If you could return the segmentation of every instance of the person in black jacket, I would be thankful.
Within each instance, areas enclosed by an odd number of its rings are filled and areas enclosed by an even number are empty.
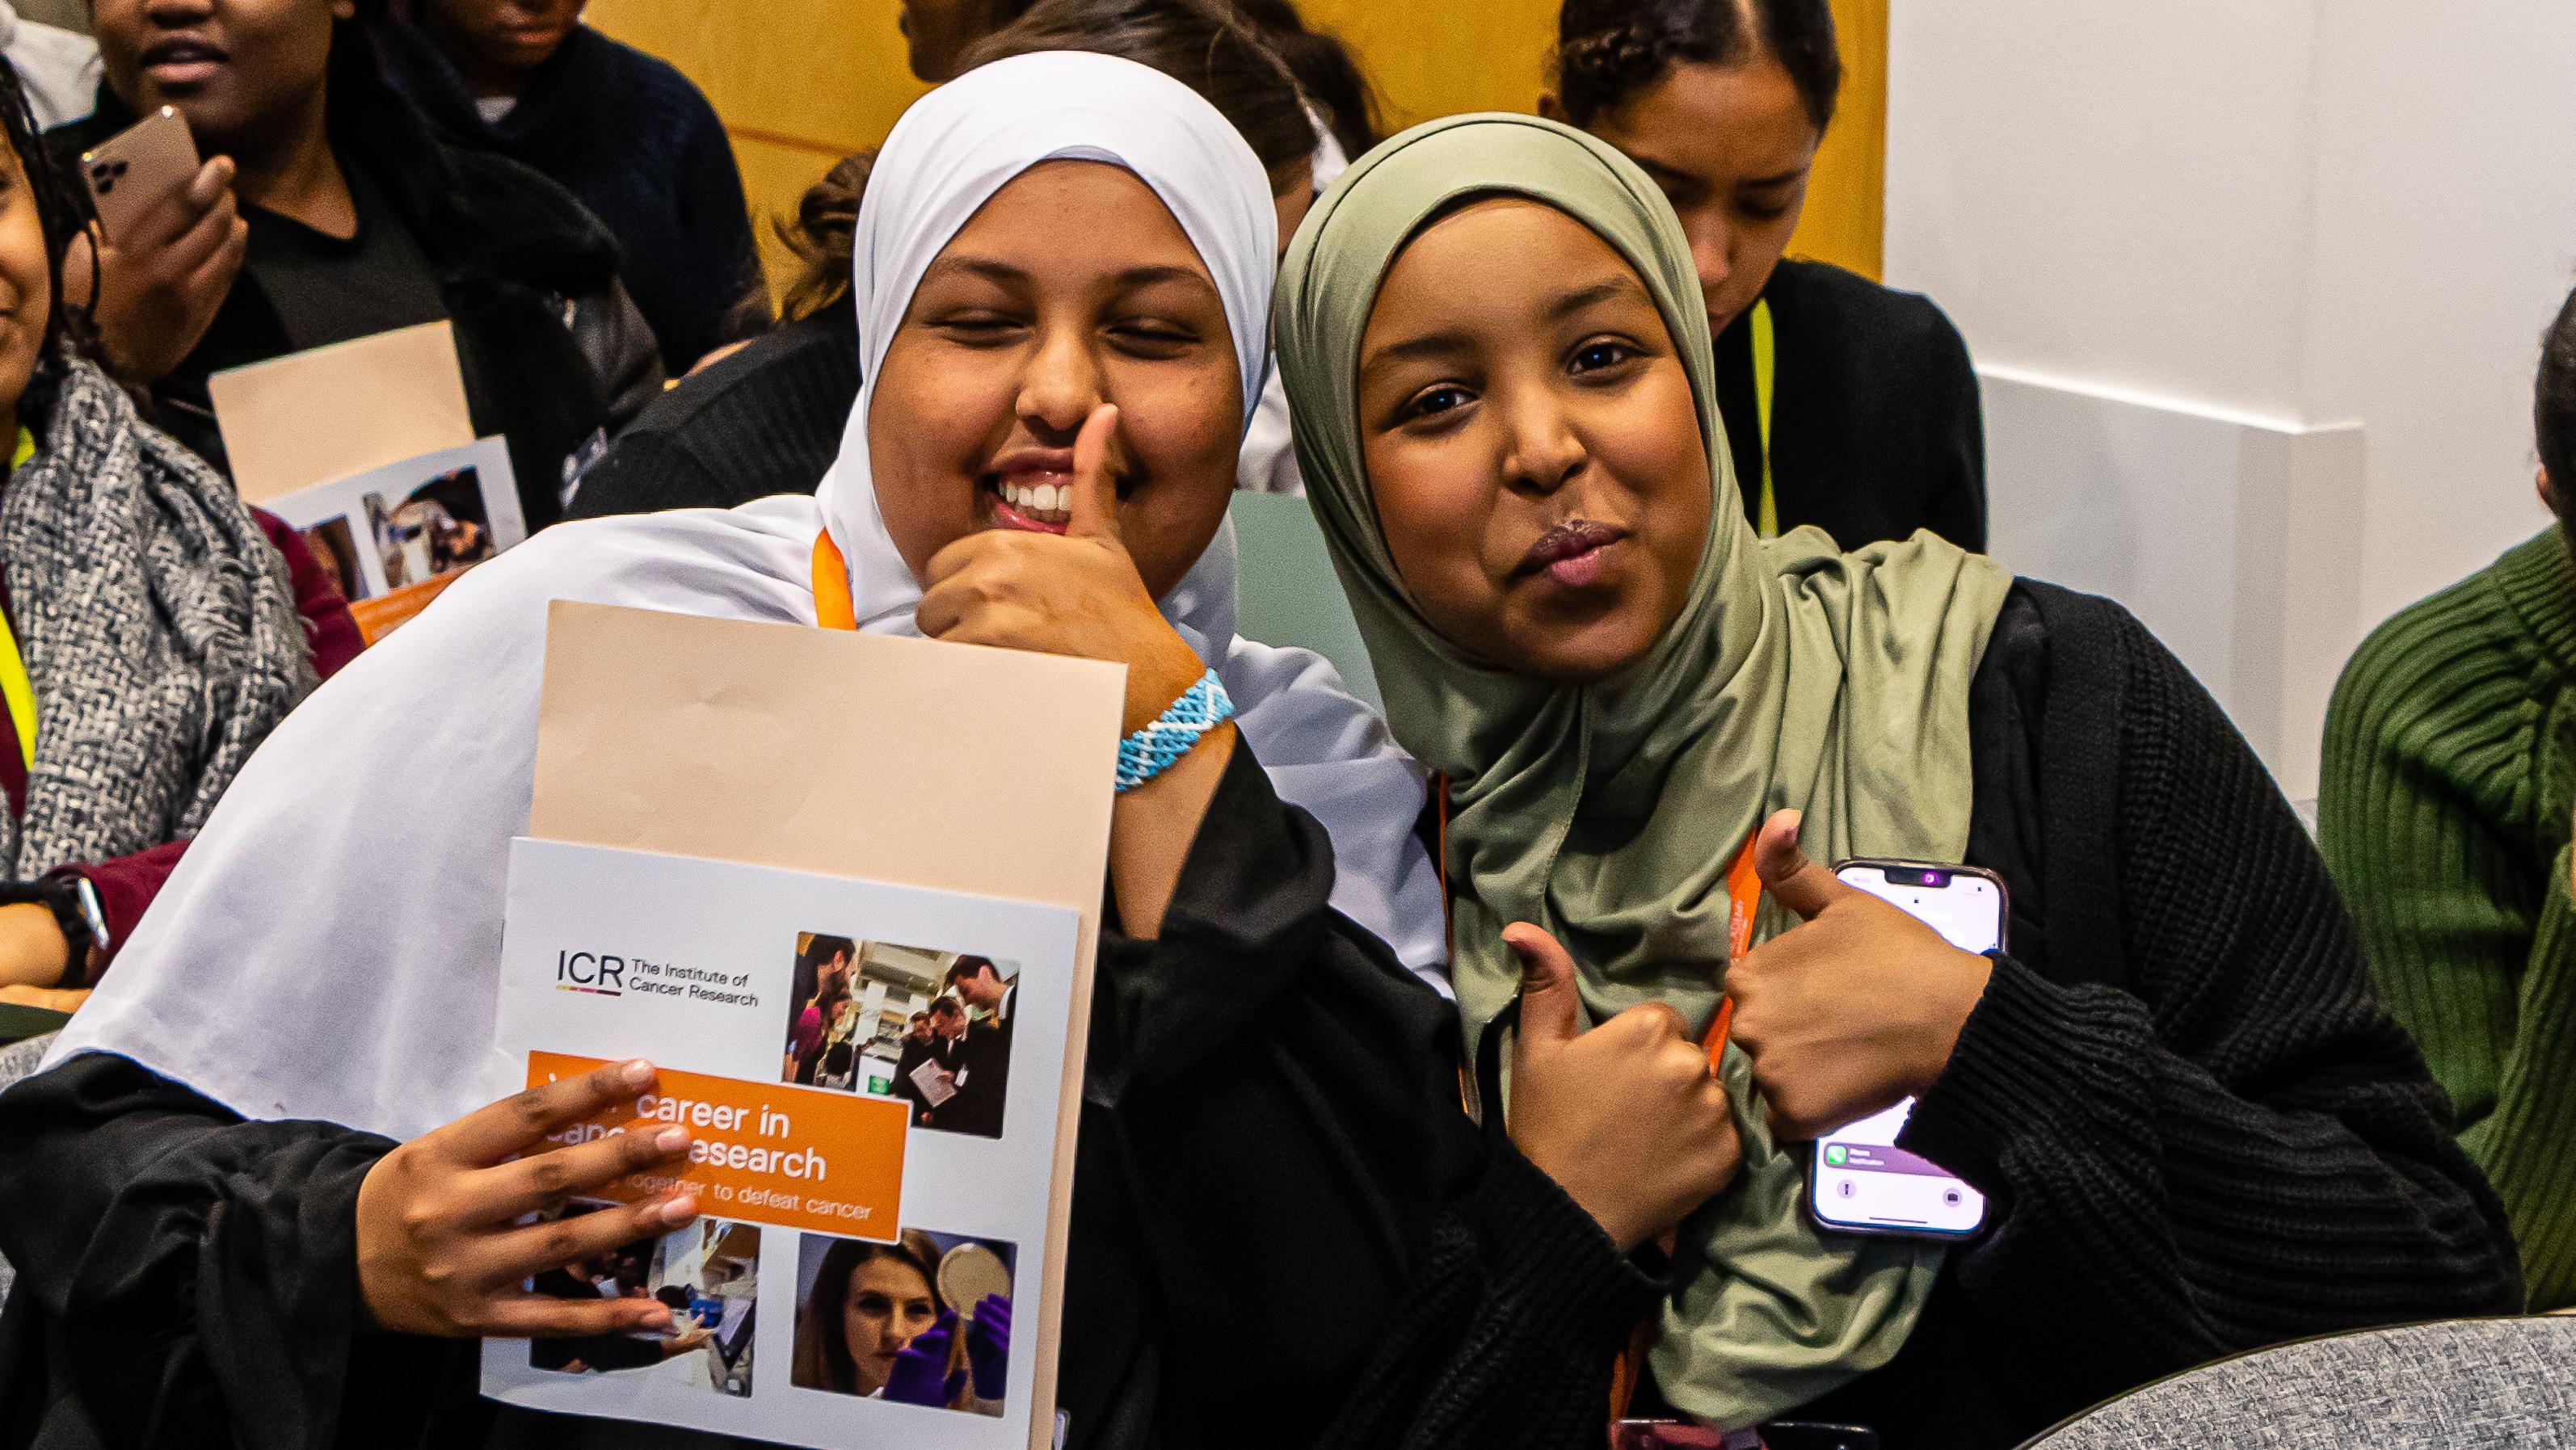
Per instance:
[[[686,373],[708,351],[767,330],[769,303],[738,167],[722,123],[699,89],[673,66],[580,23],[584,0],[414,0],[410,24],[386,24],[376,35],[388,78],[450,137],[527,164],[569,189],[619,241],[623,281],[659,340],[662,363],[674,377]]]
[[[990,959],[972,955],[959,958],[946,973],[945,985],[962,1003],[985,1014],[978,1020],[970,1020],[953,1064],[960,1078],[957,1096],[936,1111],[936,1125],[949,1130],[991,1137],[1001,1136],[1005,1114],[1015,1020],[1011,1011],[1017,983],[1005,983]]]
[[[944,1040],[936,1033],[930,1011],[916,1011],[911,1017],[899,1049],[892,1086],[893,1093],[910,1104],[914,1122],[921,1122],[928,1107],[924,1090],[912,1075],[925,1063],[935,1062],[948,1066]]]
[[[566,191],[517,162],[448,145],[379,75],[357,0],[97,0],[92,13],[106,71],[96,114],[48,135],[60,152],[76,156],[160,105],[177,107],[210,158],[193,183],[145,216],[130,235],[72,247],[73,275],[95,274],[95,321],[107,361],[126,383],[149,391],[153,421],[222,469],[226,461],[206,384],[212,372],[442,317],[452,321],[473,424],[479,433],[506,435],[526,523],[533,529],[558,520],[569,470],[657,394],[663,380],[651,333],[618,280],[616,242]]]
[[[1540,108],[1617,146],[1652,176],[1685,224],[1715,347],[1717,388],[1748,519],[1766,536],[1815,524],[1846,550],[1928,529],[1972,552],[1987,547],[1987,503],[1980,395],[1964,341],[1936,304],[1820,261],[1782,258],[1801,217],[1812,160],[1834,113],[1842,73],[1829,0],[1565,0],[1560,14],[1555,87]]]
[[[1641,1011],[1683,1013],[1736,1102],[1741,1164],[1729,1188],[1683,1224],[1633,1412],[1683,1412],[1732,1430],[1772,1416],[1870,1425],[1889,1447],[2010,1447],[2084,1405],[2225,1354],[2343,1328],[2515,1310],[2520,1275],[2500,1203],[2449,1135],[2447,1105],[2406,1036],[2373,1000],[2351,926],[2312,844],[2256,757],[2189,673],[2119,606],[2022,580],[1931,535],[1845,556],[1812,535],[1763,546],[1739,510],[1685,233],[1647,175],[1601,141],[1539,118],[1475,116],[1418,126],[1363,159],[1302,231],[1281,279],[1279,344],[1311,494],[1381,680],[1396,737],[1443,776],[1456,1000],[1482,1054],[1517,1043],[1509,1108],[1556,1069],[1528,1049],[1579,1046]],[[1807,1203],[1814,1140],[1912,1100],[1898,1143],[1986,1196],[1982,1229],[1946,1243],[1831,1232]],[[1979,957],[1802,855],[1897,857],[1991,868],[2010,893],[2005,950]],[[1579,989],[1599,1028],[1531,979]]]

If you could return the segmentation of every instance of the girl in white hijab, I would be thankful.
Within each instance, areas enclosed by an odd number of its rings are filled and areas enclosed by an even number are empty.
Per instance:
[[[1074,1445],[1311,1444],[1332,1424],[1347,1443],[1599,1442],[1606,1355],[1565,1353],[1567,1328],[1617,1331],[1655,1294],[1568,1196],[1459,1112],[1452,1015],[1406,970],[1439,958],[1437,885],[1412,834],[1419,780],[1319,659],[1231,637],[1231,542],[1220,528],[1241,430],[1262,382],[1276,225],[1262,168],[1216,111],[1180,83],[1127,61],[1058,52],[995,63],[931,94],[889,136],[859,222],[855,283],[866,388],[819,496],[562,527],[485,567],[291,717],[252,761],[43,1075],[0,1100],[0,1246],[24,1274],[0,1324],[0,1445],[148,1442],[222,1421],[243,1444],[638,1440],[637,1427],[562,1426],[470,1400],[475,1336],[623,1334],[668,1320],[653,1301],[536,1299],[531,1274],[693,1218],[686,1197],[583,1215],[572,1247],[514,1226],[527,1211],[686,1150],[639,1134],[529,1159],[543,1134],[650,1080],[642,1063],[520,1095],[492,1036],[508,840],[527,825],[546,602],[564,598],[751,620],[823,623],[1113,659],[1129,665],[1131,725],[1153,718],[1213,664],[1239,714],[1117,806],[1068,1260],[1060,1398]],[[1642,1099],[1611,1065],[1560,1115],[1575,1138],[1609,1140]]]

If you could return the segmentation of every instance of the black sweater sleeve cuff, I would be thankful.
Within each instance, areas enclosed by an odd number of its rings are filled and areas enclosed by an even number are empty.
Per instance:
[[[1583,1355],[1617,1342],[1668,1293],[1669,1283],[1620,1252],[1595,1220],[1553,1180],[1514,1150],[1494,1153],[1478,1191],[1459,1205],[1459,1217],[1476,1240],[1492,1304],[1526,1306],[1526,1312],[1546,1314],[1552,1325],[1550,1337],[1568,1355]]]
[[[2115,993],[2051,983],[2008,956],[1997,956],[1985,993],[1969,1015],[1942,1074],[1918,1100],[1898,1143],[1989,1192],[2002,1181],[2002,1161],[2016,1141],[2079,1138],[2062,1131],[2061,1119],[2079,1109],[2069,1080],[2103,1074],[2124,1075],[2135,1070],[2143,1040],[2151,1037],[2140,1005]]]

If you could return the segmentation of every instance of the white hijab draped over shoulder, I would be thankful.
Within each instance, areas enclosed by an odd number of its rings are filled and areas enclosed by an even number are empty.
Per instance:
[[[421,617],[355,661],[281,724],[238,777],[91,1001],[56,1043],[48,1065],[80,1052],[118,1053],[254,1119],[315,1118],[407,1139],[514,1091],[520,1071],[492,1042],[509,841],[528,826],[547,603],[558,598],[753,621],[816,623],[810,558],[817,531],[827,528],[849,561],[855,615],[868,632],[913,635],[918,588],[881,522],[866,451],[866,419],[886,346],[925,268],[993,193],[1029,167],[1060,157],[1115,163],[1144,180],[1171,210],[1215,279],[1233,331],[1247,419],[1264,381],[1276,224],[1261,166],[1218,111],[1178,82],[1130,61],[1052,52],[997,62],[936,90],[909,110],[883,147],[858,224],[855,281],[865,379],[839,459],[815,497],[771,497],[728,511],[692,510],[557,526],[470,574]],[[1444,945],[1438,880],[1412,829],[1424,797],[1420,774],[1320,657],[1234,638],[1234,541],[1229,527],[1161,606],[1167,618],[1223,676],[1247,742],[1285,800],[1310,810],[1331,832],[1338,871],[1332,903],[1436,983]]]

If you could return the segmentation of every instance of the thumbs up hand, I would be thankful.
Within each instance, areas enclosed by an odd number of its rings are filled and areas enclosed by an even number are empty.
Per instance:
[[[1105,403],[1089,414],[1076,439],[1065,494],[1069,516],[1061,534],[1034,528],[991,527],[967,535],[942,548],[929,562],[915,621],[925,635],[935,639],[1103,660],[1128,665],[1125,731],[1132,732],[1156,720],[1207,668],[1162,617],[1122,539],[1116,476],[1119,410]]]
[[[1765,821],[1756,848],[1755,865],[1766,889],[1804,923],[1761,945],[1730,970],[1726,986],[1735,1003],[1730,1039],[1750,1056],[1775,1137],[1789,1141],[1811,1139],[1925,1092],[1946,1066],[1966,1019],[1981,997],[1992,970],[1987,959],[1955,948],[1931,928],[1890,903],[1850,886],[1805,856],[1798,843],[1799,813],[1783,810]]]
[[[1522,1153],[1588,1211],[1622,1252],[1672,1227],[1734,1178],[1742,1162],[1730,1101],[1677,1012],[1660,1002],[1632,1007],[1588,1032],[1581,1030],[1574,961],[1546,931],[1520,922],[1504,929],[1504,940],[1520,959],[1524,972],[1507,1113],[1508,1133]]]

